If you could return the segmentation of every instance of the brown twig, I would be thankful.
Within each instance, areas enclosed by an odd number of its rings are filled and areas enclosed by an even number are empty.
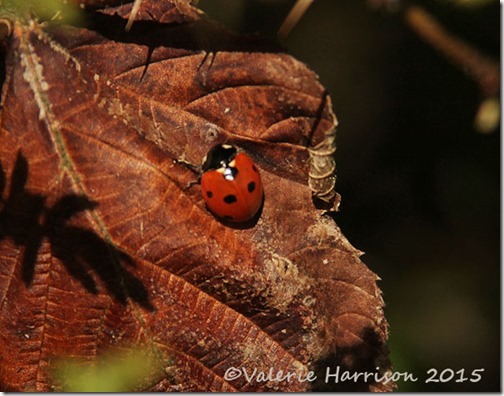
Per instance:
[[[448,58],[456,65],[460,67],[464,72],[477,82],[483,95],[487,96],[493,96],[497,95],[500,89],[500,67],[497,62],[481,53],[476,49],[467,43],[446,30],[432,15],[419,6],[411,5],[405,9],[405,19],[407,23],[418,35]]]
[[[278,31],[277,35],[279,39],[285,39],[306,12],[313,2],[315,0],[297,0],[296,4],[293,7],[285,19]]]
[[[130,30],[137,14],[138,14],[142,1],[143,0],[135,0],[134,4],[129,17],[126,25],[125,30],[128,31]]]

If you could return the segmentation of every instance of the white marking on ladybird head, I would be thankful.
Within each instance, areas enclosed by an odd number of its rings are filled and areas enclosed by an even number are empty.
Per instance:
[[[216,169],[216,173],[217,172],[223,175],[223,176],[226,180],[230,181],[234,180],[234,173],[232,168],[228,167],[223,167]]]
[[[230,181],[234,180],[234,174],[233,169],[229,168],[231,167],[226,167],[225,169],[224,167],[223,175],[226,180]]]

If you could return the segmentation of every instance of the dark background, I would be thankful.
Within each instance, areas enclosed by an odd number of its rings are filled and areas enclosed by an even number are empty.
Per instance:
[[[474,119],[482,97],[477,85],[456,66],[411,31],[400,14],[372,10],[364,0],[317,0],[283,44],[287,52],[309,65],[320,77],[321,82],[331,93],[335,112],[339,118],[337,160],[338,174],[337,191],[343,196],[340,211],[336,216],[338,224],[353,245],[366,252],[362,259],[380,277],[390,329],[391,358],[395,371],[415,374],[418,382],[398,382],[399,391],[500,391],[500,129],[484,135],[474,129]],[[457,1],[424,1],[420,3],[449,30],[495,59],[500,58],[500,4],[496,1],[486,1],[482,7],[457,6]],[[199,6],[212,17],[238,31],[274,35],[294,1],[285,0],[201,0]],[[469,378],[473,369],[485,368],[480,382],[457,382],[460,372],[450,381],[443,383],[424,383],[430,367],[439,373],[445,369],[462,370]]]

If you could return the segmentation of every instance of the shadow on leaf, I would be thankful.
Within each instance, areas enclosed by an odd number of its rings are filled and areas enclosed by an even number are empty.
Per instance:
[[[339,347],[336,352],[320,359],[315,362],[314,369],[317,379],[312,385],[312,391],[335,392],[369,392],[372,387],[383,388],[388,391],[394,390],[395,385],[390,376],[391,365],[388,359],[388,351],[384,343],[372,328],[366,327],[360,341],[351,347]]]
[[[109,15],[99,12],[93,14],[93,17],[87,20],[86,28],[93,30],[110,40],[147,46],[152,49],[162,46],[168,48],[210,52],[229,51],[267,52],[276,53],[285,51],[276,41],[253,34],[241,35],[233,32],[222,25],[207,18],[203,18],[196,21],[180,23],[165,23],[154,21],[136,20],[129,32],[125,30],[127,20],[117,15]]]
[[[25,189],[28,179],[28,161],[19,151],[12,173],[11,187],[6,199],[0,200],[0,241],[9,237],[22,251],[22,280],[28,287],[33,280],[39,250],[45,240],[50,244],[51,255],[61,261],[70,275],[82,284],[87,291],[94,294],[99,293],[95,276],[99,278],[109,293],[125,305],[129,298],[149,310],[155,309],[150,302],[147,290],[140,280],[126,270],[126,266],[133,267],[137,264],[130,256],[99,236],[91,230],[67,224],[76,214],[96,208],[97,204],[83,195],[69,194],[62,197],[51,207],[46,207],[46,198],[42,195],[31,193]],[[0,163],[0,196],[4,196],[6,184],[6,175]]]

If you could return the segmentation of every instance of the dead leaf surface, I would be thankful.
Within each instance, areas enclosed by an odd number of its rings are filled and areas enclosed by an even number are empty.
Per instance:
[[[301,391],[310,389],[389,390],[392,384],[368,383],[323,384],[326,367],[357,371],[384,372],[391,369],[386,354],[387,325],[383,315],[383,303],[376,276],[359,259],[360,253],[348,243],[333,220],[315,209],[307,183],[307,147],[318,144],[332,124],[330,105],[316,75],[300,62],[285,54],[254,51],[258,43],[242,39],[242,51],[228,49],[240,43],[212,27],[184,2],[146,1],[144,7],[158,10],[151,21],[137,22],[129,34],[116,21],[127,17],[131,6],[120,6],[96,17],[101,28],[52,27],[16,22],[6,56],[6,79],[3,85],[0,136],[0,384],[3,390],[26,391],[60,390],[63,384],[52,376],[52,362],[59,357],[81,358],[91,364],[104,352],[128,350],[132,345],[143,346],[155,356],[160,367],[140,389],[191,391]],[[245,149],[261,169],[266,199],[258,222],[233,229],[216,220],[206,209],[196,182],[198,176],[181,160],[198,165],[210,147],[225,140]],[[248,370],[301,373],[316,369],[317,382],[229,379],[225,373],[232,367]],[[202,41],[201,31],[218,35]]]

